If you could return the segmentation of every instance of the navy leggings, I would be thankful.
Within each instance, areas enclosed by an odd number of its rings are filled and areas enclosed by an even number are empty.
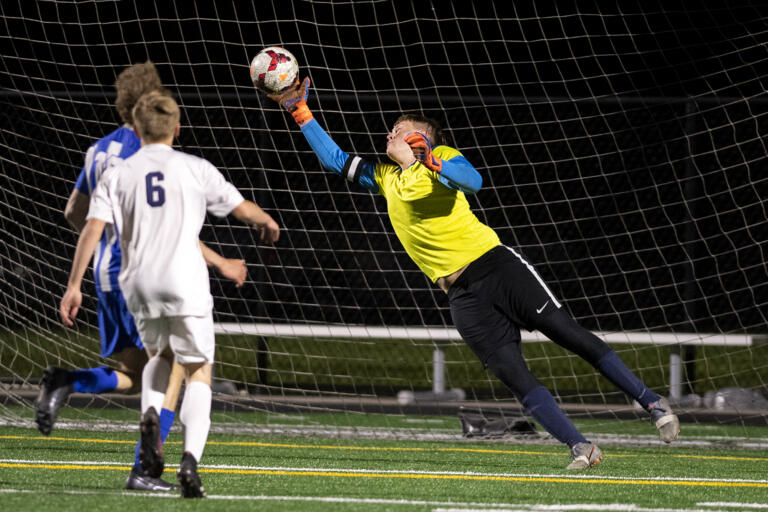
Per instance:
[[[557,344],[575,353],[596,367],[603,356],[612,351],[608,345],[588,330],[582,327],[564,310],[532,266],[510,247],[498,246],[471,263],[451,287],[448,294],[454,324],[465,341],[487,367],[521,400],[534,388],[541,385],[528,369],[521,352],[520,328],[539,331]]]

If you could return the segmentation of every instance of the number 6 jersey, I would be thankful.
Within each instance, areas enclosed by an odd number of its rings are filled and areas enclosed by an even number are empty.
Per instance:
[[[175,150],[164,144],[148,144],[103,174],[92,195],[87,219],[95,218],[114,225],[123,258],[118,280],[128,307],[134,317],[151,318],[170,316],[201,316],[209,313],[212,307],[207,268],[201,253],[198,237],[207,211],[216,216],[224,217],[245,200],[235,187],[207,160]]]

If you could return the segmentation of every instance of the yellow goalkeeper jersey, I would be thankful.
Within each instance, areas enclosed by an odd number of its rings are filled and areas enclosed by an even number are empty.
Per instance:
[[[479,221],[472,211],[463,192],[450,188],[439,182],[438,174],[418,162],[404,170],[395,164],[387,163],[376,163],[375,178],[380,194],[386,198],[389,216],[395,232],[410,257],[433,282],[454,272],[501,243],[494,230]],[[462,154],[456,149],[446,146],[438,146],[433,149],[434,155],[445,161]]]

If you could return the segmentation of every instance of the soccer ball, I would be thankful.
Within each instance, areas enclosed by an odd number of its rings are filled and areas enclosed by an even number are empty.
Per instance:
[[[283,48],[276,46],[271,46],[260,51],[253,59],[250,66],[250,76],[255,86],[259,89],[267,93],[278,93],[284,90],[293,84],[298,74],[298,64],[293,54]]]

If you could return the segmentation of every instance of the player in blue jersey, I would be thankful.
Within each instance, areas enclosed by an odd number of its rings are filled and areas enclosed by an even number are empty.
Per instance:
[[[605,342],[577,323],[565,310],[532,266],[515,250],[502,244],[492,228],[482,223],[472,212],[466,197],[480,190],[482,182],[480,174],[458,150],[447,145],[439,123],[421,114],[406,114],[397,119],[387,138],[386,152],[390,162],[375,162],[343,152],[314,118],[308,107],[309,78],[283,92],[269,95],[291,114],[325,169],[341,175],[386,199],[389,219],[406,252],[432,282],[447,294],[454,324],[464,340],[484,365],[503,382],[537,421],[554,437],[570,448],[572,460],[567,469],[587,469],[602,460],[602,450],[585,438],[559,407],[551,393],[532,375],[521,353],[520,329],[538,330],[559,345],[577,354],[648,411],[663,441],[670,442],[678,437],[679,421],[667,401],[645,386]]]
[[[45,370],[43,381],[36,403],[36,422],[41,433],[49,435],[54,425],[60,408],[72,392],[98,394],[111,392],[137,394],[142,388],[142,371],[148,359],[132,316],[128,310],[118,283],[121,260],[120,244],[111,225],[107,225],[93,259],[94,279],[98,301],[97,312],[101,343],[101,354],[103,358],[112,357],[118,361],[118,368],[102,367],[72,370],[50,367]],[[133,129],[132,109],[142,94],[153,91],[164,91],[160,78],[153,63],[149,61],[128,67],[118,76],[115,86],[117,90],[116,107],[124,124],[92,145],[86,153],[85,163],[67,203],[64,214],[68,222],[79,232],[85,225],[91,196],[105,170],[116,165],[139,150],[141,142]],[[238,287],[244,282],[246,275],[245,261],[223,258],[201,242],[200,247],[207,265],[215,267],[225,277],[234,281]],[[179,367],[174,366],[160,417],[163,442],[174,421],[176,404],[183,374]],[[139,458],[140,445],[136,444],[135,463],[126,483],[126,489],[167,491],[177,488],[159,478],[153,478],[142,473]]]

